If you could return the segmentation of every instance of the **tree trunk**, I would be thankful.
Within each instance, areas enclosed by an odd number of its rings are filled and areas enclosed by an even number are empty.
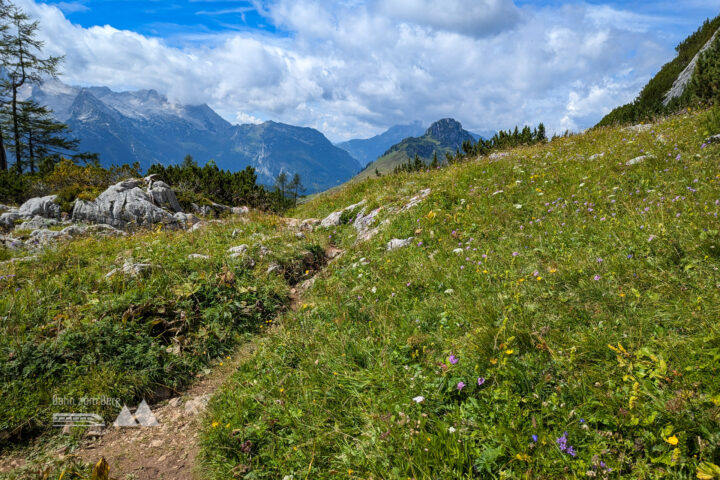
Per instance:
[[[4,171],[8,171],[7,157],[6,150],[5,152],[4,140],[3,135],[1,130],[0,132],[0,170]]]
[[[13,87],[12,107],[13,125],[15,146],[16,166],[18,173],[22,173],[22,149],[20,139],[20,131],[18,115],[17,108],[17,93],[18,87]]]
[[[29,161],[30,169],[30,173],[33,174],[35,173],[35,165],[32,138],[33,133],[31,129],[28,132]]]

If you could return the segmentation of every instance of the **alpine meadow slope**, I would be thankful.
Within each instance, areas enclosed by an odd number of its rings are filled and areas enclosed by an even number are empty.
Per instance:
[[[326,242],[347,252],[317,279],[298,312],[284,315],[282,327],[259,341],[257,352],[211,402],[203,453],[209,478],[227,478],[240,470],[246,478],[520,478],[700,478],[720,462],[720,328],[715,320],[720,312],[720,241],[717,216],[720,211],[720,144],[704,142],[708,135],[720,131],[707,112],[674,117],[643,129],[600,128],[584,134],[420,173],[403,173],[352,183],[300,206],[295,216],[318,218],[366,200],[342,214],[342,224],[326,230]],[[354,223],[373,209],[379,233],[368,241],[359,240]],[[407,247],[387,250],[391,239],[411,239]],[[428,188],[429,195],[405,209],[411,197]]]

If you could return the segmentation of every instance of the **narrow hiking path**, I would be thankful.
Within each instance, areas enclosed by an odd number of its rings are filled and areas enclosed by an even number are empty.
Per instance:
[[[165,479],[182,480],[198,479],[197,456],[200,450],[200,432],[203,425],[205,409],[211,397],[223,385],[242,363],[251,358],[256,348],[255,343],[251,341],[241,346],[235,354],[227,358],[207,375],[195,382],[183,395],[151,407],[160,426],[139,428],[119,428],[111,427],[105,430],[104,434],[90,441],[71,454],[86,463],[94,465],[103,457],[109,464],[111,477],[116,479],[151,480]],[[310,279],[291,288],[289,307],[292,312],[300,308],[303,295],[314,283],[318,276],[322,274],[329,263],[339,258],[344,252],[338,248],[330,247],[325,252],[325,261]],[[267,335],[283,326],[276,325]]]
[[[124,428],[109,427],[97,440],[91,441],[72,454],[86,463],[94,464],[104,457],[110,466],[110,476],[119,480],[130,478],[136,480],[153,480],[162,479],[191,480],[196,478],[196,458],[199,451],[199,439],[207,403],[217,389],[221,387],[239,366],[251,357],[256,347],[252,341],[239,348],[236,353],[194,384],[181,396],[151,407],[159,425],[158,427]]]

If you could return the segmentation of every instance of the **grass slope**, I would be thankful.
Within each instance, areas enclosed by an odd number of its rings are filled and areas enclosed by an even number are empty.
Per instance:
[[[348,250],[314,285],[299,312],[285,315],[283,328],[262,340],[255,355],[211,402],[204,442],[204,463],[208,478],[276,479],[281,478],[694,478],[702,461],[720,464],[720,292],[718,214],[720,210],[720,145],[704,145],[704,113],[671,118],[643,133],[606,127],[546,145],[516,149],[503,158],[477,160],[433,172],[394,175],[351,184],[300,206],[297,217],[319,217],[366,198],[373,206],[400,206],[424,187],[433,191],[421,205],[392,217],[386,208],[379,215],[390,222],[371,242],[356,244],[354,230],[347,224],[323,233],[326,241]],[[387,240],[415,236],[412,246],[388,253]],[[630,167],[626,161],[650,152],[655,156]]]

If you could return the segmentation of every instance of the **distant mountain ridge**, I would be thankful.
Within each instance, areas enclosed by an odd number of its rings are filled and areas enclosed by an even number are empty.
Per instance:
[[[180,163],[188,153],[202,165],[212,158],[220,168],[232,171],[242,170],[248,165],[256,168],[259,183],[272,184],[279,172],[298,173],[309,193],[321,191],[342,183],[361,170],[362,165],[344,150],[335,146],[320,132],[314,129],[271,122],[255,125],[232,125],[206,105],[182,105],[169,102],[167,98],[154,90],[143,90],[130,92],[115,92],[106,87],[71,87],[55,79],[32,88],[28,96],[53,110],[57,119],[66,123],[71,127],[74,137],[80,139],[80,150],[99,153],[102,165],[130,163],[138,162],[144,170],[154,163],[167,165]]]
[[[392,171],[396,167],[418,156],[428,164],[436,153],[439,160],[444,160],[446,153],[453,153],[466,141],[476,142],[479,137],[469,132],[463,128],[461,123],[451,118],[446,118],[433,123],[422,136],[407,138],[389,148],[380,158],[370,164],[355,178],[364,178],[374,175],[376,171],[382,174]]]

